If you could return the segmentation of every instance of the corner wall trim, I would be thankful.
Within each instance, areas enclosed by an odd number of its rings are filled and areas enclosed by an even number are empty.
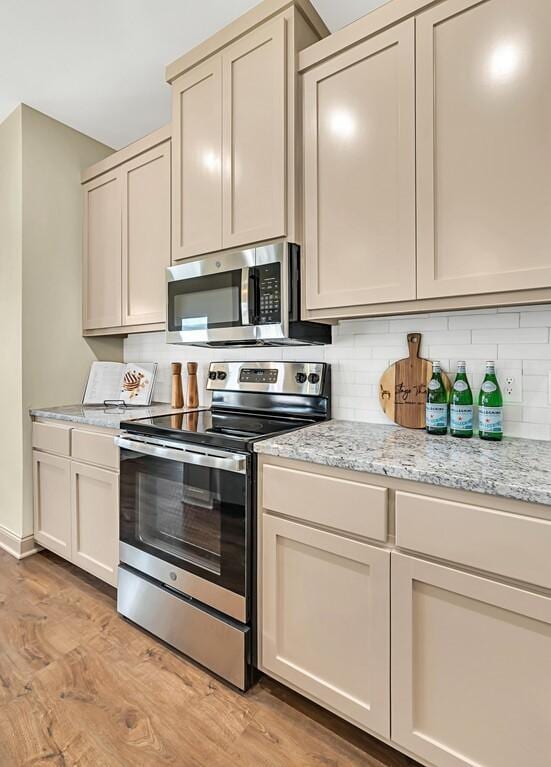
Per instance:
[[[21,538],[6,528],[0,525],[0,548],[7,552],[12,556],[18,559],[23,559],[36,553],[42,549],[35,541],[33,534]]]

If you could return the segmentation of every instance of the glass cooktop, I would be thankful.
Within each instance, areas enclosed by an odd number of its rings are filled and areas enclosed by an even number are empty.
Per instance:
[[[183,441],[199,442],[226,447],[237,447],[241,449],[256,440],[295,430],[312,424],[314,421],[305,419],[276,417],[264,415],[206,410],[198,410],[184,413],[158,416],[122,423],[121,428],[128,432],[150,434]]]

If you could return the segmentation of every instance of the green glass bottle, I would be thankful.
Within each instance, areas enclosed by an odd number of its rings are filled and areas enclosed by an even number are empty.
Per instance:
[[[479,435],[481,439],[500,441],[503,437],[503,397],[495,373],[495,366],[493,361],[487,361],[485,378],[482,384],[478,399],[479,413]]]
[[[426,404],[426,429],[429,434],[442,435],[447,434],[448,422],[448,400],[447,393],[442,378],[440,365],[439,361],[434,361],[432,377],[428,385]]]
[[[463,361],[458,361],[457,366],[457,373],[450,397],[450,432],[452,436],[466,438],[472,437],[473,433],[473,397],[471,388],[469,384],[466,372],[466,363]]]

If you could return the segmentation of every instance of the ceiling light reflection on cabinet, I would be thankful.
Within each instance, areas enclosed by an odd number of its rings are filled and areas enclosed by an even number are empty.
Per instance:
[[[341,139],[351,139],[354,135],[356,131],[356,122],[352,113],[347,110],[339,109],[341,110],[334,110],[331,114],[329,120],[330,129],[335,136]]]
[[[202,161],[204,168],[208,171],[212,173],[218,172],[220,167],[220,163],[217,154],[213,151],[208,150],[204,152],[202,156]]]
[[[494,47],[489,58],[489,73],[492,81],[500,83],[507,82],[515,78],[519,71],[522,61],[522,50],[520,45],[507,41],[501,43]]]

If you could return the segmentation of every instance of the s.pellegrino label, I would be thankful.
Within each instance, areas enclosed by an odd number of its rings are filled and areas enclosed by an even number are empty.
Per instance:
[[[481,439],[496,440],[501,440],[503,436],[503,398],[495,372],[495,366],[493,361],[487,361],[485,377],[481,387],[478,399],[479,413],[479,435]]]
[[[466,372],[466,363],[460,360],[457,364],[457,372],[450,399],[450,431],[453,437],[471,437],[473,433],[473,398],[471,389]]]
[[[448,426],[448,402],[447,393],[442,378],[440,363],[437,361],[433,361],[433,372],[427,388],[426,409],[426,429],[429,434],[446,434]]]

